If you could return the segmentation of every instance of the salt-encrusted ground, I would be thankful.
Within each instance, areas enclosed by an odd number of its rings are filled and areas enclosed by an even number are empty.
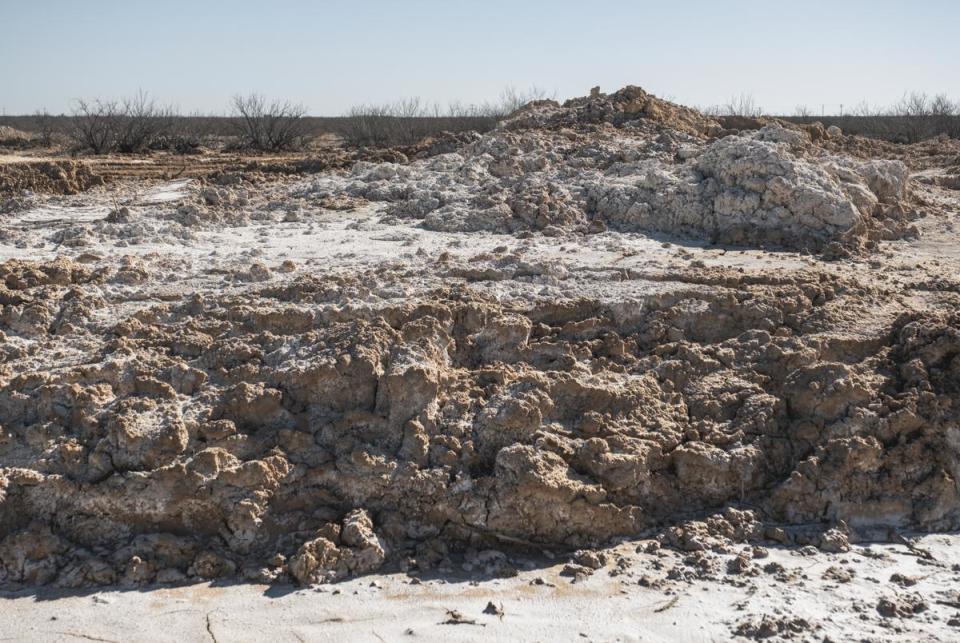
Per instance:
[[[0,227],[0,583],[10,591],[0,635],[98,637],[143,618],[170,619],[139,636],[185,638],[261,631],[396,638],[408,628],[425,636],[568,638],[728,637],[951,637],[957,605],[955,535],[960,522],[960,350],[958,205],[950,168],[908,151],[896,162],[872,158],[862,142],[812,128],[767,127],[737,135],[698,115],[631,89],[556,106],[534,105],[495,133],[407,164],[366,164],[301,179],[225,174],[206,181],[120,182],[68,198],[25,193],[3,203]],[[637,536],[654,540],[663,550],[634,552]],[[488,600],[504,604],[504,618],[480,613]],[[285,594],[291,582],[326,588]],[[902,534],[925,534],[918,550]],[[47,606],[68,618],[48,623]],[[183,596],[200,606],[170,607]],[[890,581],[895,572],[920,581]]]
[[[925,536],[918,545],[935,558],[928,561],[901,545],[854,546],[847,554],[828,554],[772,547],[738,573],[725,567],[744,548],[734,548],[709,564],[686,565],[676,552],[636,553],[648,543],[625,543],[610,552],[607,566],[579,579],[566,575],[557,559],[516,557],[522,569],[516,577],[498,580],[460,568],[416,578],[401,574],[375,574],[333,585],[308,588],[286,585],[200,583],[178,586],[75,590],[45,589],[4,595],[0,634],[5,640],[208,641],[431,640],[476,641],[500,640],[673,641],[718,641],[738,637],[815,641],[852,639],[878,641],[955,640],[960,629],[960,572],[948,562],[959,559],[957,535]]]

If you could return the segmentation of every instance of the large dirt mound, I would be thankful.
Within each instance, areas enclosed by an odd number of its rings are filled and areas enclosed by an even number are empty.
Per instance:
[[[328,280],[307,277],[234,295],[198,297],[147,307],[117,323],[101,316],[111,287],[128,283],[136,265],[96,269],[61,259],[45,263],[10,261],[0,267],[0,383],[0,583],[78,585],[231,576],[316,582],[376,569],[389,560],[428,570],[454,549],[524,542],[566,546],[592,545],[733,505],[757,511],[727,513],[722,528],[743,538],[764,536],[763,523],[778,523],[777,539],[790,540],[790,525],[845,524],[868,536],[894,528],[957,529],[960,525],[960,439],[956,398],[960,387],[960,315],[921,314],[877,321],[876,330],[853,337],[830,329],[884,295],[824,273],[791,279],[760,279],[726,271],[705,271],[679,290],[631,301],[547,300],[508,306],[462,288],[449,288],[393,304],[369,299],[387,278],[380,272]],[[37,370],[30,365],[58,363],[64,337],[86,357],[69,366]],[[697,537],[692,525],[668,537],[687,548]]]
[[[696,136],[718,135],[724,129],[717,121],[704,115],[696,110],[661,99],[635,86],[628,86],[612,94],[603,94],[596,87],[589,96],[568,100],[561,105],[549,100],[530,103],[509,116],[502,125],[509,129],[534,129],[580,127],[608,124],[618,127],[634,125],[646,121],[668,129]]]
[[[85,163],[76,161],[36,161],[0,164],[0,194],[16,194],[26,191],[55,194],[76,194],[103,183],[103,178],[93,173]]]
[[[394,215],[423,219],[423,225],[432,230],[506,232],[560,228],[593,231],[607,229],[648,232],[743,246],[770,246],[813,251],[870,248],[876,241],[914,234],[908,167],[900,161],[865,160],[827,151],[817,130],[771,123],[759,129],[732,134],[698,112],[657,99],[632,86],[610,96],[598,93],[560,105],[550,100],[531,104],[515,113],[496,130],[454,152],[404,165],[358,163],[347,185],[320,180],[317,189],[338,191],[371,200],[392,202]]]

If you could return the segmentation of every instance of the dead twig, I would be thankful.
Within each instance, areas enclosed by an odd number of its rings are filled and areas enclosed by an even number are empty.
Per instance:
[[[70,636],[87,640],[100,642],[107,643],[119,643],[117,640],[101,638],[80,633],[74,632],[64,631],[66,632],[57,632],[63,635]]]
[[[913,554],[925,560],[935,561],[936,559],[931,552],[914,544],[913,542],[894,531],[891,537],[892,541],[905,546]]]
[[[482,627],[487,626],[483,623],[479,623],[474,619],[467,618],[457,610],[446,609],[447,620],[441,622],[438,624],[461,625],[465,624],[470,625],[478,625]]]
[[[676,595],[669,601],[664,605],[653,610],[656,613],[664,612],[673,607],[678,603],[679,599],[679,595]]]

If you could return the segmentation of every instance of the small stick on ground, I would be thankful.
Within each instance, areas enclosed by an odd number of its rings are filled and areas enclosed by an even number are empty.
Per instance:
[[[656,613],[663,612],[673,607],[678,603],[679,599],[679,595],[675,596],[669,601],[664,605],[653,610]]]
[[[475,619],[471,619],[467,618],[457,610],[448,609],[446,612],[448,617],[447,620],[440,622],[440,624],[459,625],[465,624],[472,625],[478,625],[484,628],[486,625],[482,623],[478,623]]]
[[[917,546],[908,539],[896,532],[892,532],[892,540],[897,543],[906,546],[909,551],[915,555],[926,560],[935,561],[936,559],[931,552],[923,548]]]

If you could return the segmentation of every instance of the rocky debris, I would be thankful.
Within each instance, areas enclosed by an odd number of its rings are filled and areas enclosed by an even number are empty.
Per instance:
[[[594,570],[585,566],[573,563],[567,563],[561,570],[559,576],[571,578],[572,583],[582,582],[593,574]]]
[[[6,125],[0,125],[0,145],[10,147],[16,147],[20,144],[28,142],[33,138],[32,134],[16,128]]]
[[[511,562],[508,556],[502,551],[488,549],[477,552],[469,550],[464,557],[465,561],[462,567],[465,571],[474,572],[480,572],[484,577],[499,578],[510,578],[518,575],[518,570]]]
[[[914,593],[907,593],[894,596],[881,598],[876,607],[878,613],[885,618],[910,618],[929,609],[928,603],[920,596]]]
[[[367,573],[379,569],[386,558],[386,548],[375,532],[369,513],[364,510],[356,510],[346,515],[340,525],[329,523],[317,531],[317,537],[303,543],[289,562],[289,573],[301,584],[328,582],[344,578],[350,575]]]
[[[583,550],[579,550],[573,554],[573,562],[578,565],[588,568],[595,571],[600,569],[607,565],[608,559],[607,555],[603,551]]]
[[[848,535],[842,531],[837,529],[829,529],[821,534],[817,546],[821,551],[835,553],[840,553],[849,551],[849,542]]]
[[[748,552],[741,552],[727,562],[727,573],[735,575],[756,575],[759,571],[752,561],[752,555]]]
[[[417,160],[429,158],[440,155],[454,152],[468,144],[475,142],[482,136],[478,133],[473,131],[466,131],[462,132],[443,132],[425,138],[414,145],[405,147],[400,150],[408,159]]]
[[[846,583],[851,582],[856,575],[853,569],[847,567],[843,567],[834,565],[825,570],[822,576],[823,579],[839,583]]]
[[[447,610],[446,616],[447,618],[439,624],[446,625],[478,625],[482,627],[486,626],[485,624],[476,622],[476,619],[472,619],[465,616],[458,610]]]
[[[758,619],[754,618],[744,620],[737,625],[733,633],[737,636],[758,640],[762,640],[776,637],[787,639],[802,637],[807,633],[820,628],[815,625],[811,625],[806,619],[781,616],[764,615]]]
[[[783,247],[820,252],[838,246],[856,250],[880,240],[915,234],[907,168],[901,161],[863,160],[826,152],[807,129],[773,122],[753,131],[721,135],[721,126],[695,111],[670,104],[631,86],[610,96],[601,94],[559,105],[548,100],[531,104],[507,119],[498,129],[445,154],[407,164],[357,162],[349,180],[318,178],[315,193],[337,193],[390,204],[386,211],[396,217],[420,219],[431,230],[477,232],[555,231],[564,229],[656,232],[724,244]]]
[[[223,199],[223,197],[220,190],[215,187],[210,186],[205,188],[201,191],[200,195],[206,205],[219,205]]]
[[[105,219],[106,223],[131,223],[134,217],[131,211],[128,207],[124,206],[110,211]]]
[[[450,546],[489,550],[490,543],[515,541],[591,547],[665,523],[659,542],[691,553],[682,573],[716,576],[730,543],[770,541],[845,551],[847,526],[955,529],[960,518],[955,480],[958,456],[951,433],[957,410],[945,403],[957,389],[953,355],[960,350],[957,315],[907,314],[850,350],[858,360],[824,363],[805,338],[767,332],[780,324],[823,323],[827,301],[820,278],[771,291],[741,283],[746,302],[703,290],[699,305],[669,299],[644,303],[642,317],[627,317],[594,301],[586,307],[540,302],[521,312],[461,290],[360,314],[309,304],[320,284],[308,279],[238,300],[228,295],[146,309],[106,329],[90,324],[95,286],[113,274],[63,260],[0,263],[0,330],[46,337],[51,328],[85,328],[99,357],[81,366],[53,371],[19,369],[9,341],[0,389],[2,484],[0,552],[4,583],[89,583],[124,577],[141,582],[177,576],[211,578],[257,569],[305,583],[325,582],[377,569],[393,557],[414,556],[422,569],[443,563]],[[467,558],[473,569],[510,576],[508,558],[494,550]],[[604,552],[577,551],[569,573],[584,577],[608,563]],[[735,556],[726,569],[735,576],[755,573],[752,550]],[[677,506],[706,518],[675,523]],[[810,531],[809,525],[827,518],[844,526]],[[742,501],[764,507],[765,516],[732,506]],[[668,340],[667,327],[685,329]]]
[[[485,614],[497,616],[502,620],[505,614],[502,602],[498,606],[491,601],[489,601],[483,611],[484,615]]]
[[[239,281],[248,282],[260,282],[269,281],[272,277],[272,271],[265,263],[258,261],[254,261],[249,266],[242,270],[237,272],[236,277]]]
[[[0,198],[0,215],[14,214],[35,207],[36,203],[36,197],[23,194],[18,197]]]
[[[917,584],[917,580],[916,578],[899,573],[893,573],[888,581],[904,588],[913,586]]]
[[[829,138],[818,137],[818,144],[829,152],[865,159],[882,159],[900,160],[914,171],[927,170],[933,168],[947,168],[956,163],[955,159],[960,152],[960,140],[943,136],[936,137],[910,145],[906,145],[860,136],[843,135]],[[818,126],[818,122],[808,127],[808,129]]]

